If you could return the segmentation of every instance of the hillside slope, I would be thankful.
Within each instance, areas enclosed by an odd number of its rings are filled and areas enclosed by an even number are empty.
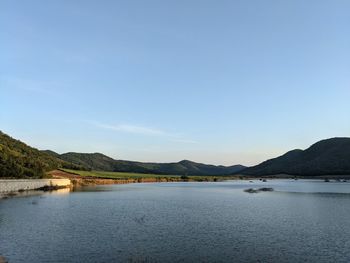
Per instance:
[[[58,156],[59,158],[74,165],[81,165],[88,169],[93,170],[123,172],[148,173],[157,174],[182,175],[228,175],[240,171],[246,167],[240,165],[228,166],[219,166],[197,163],[185,160],[175,163],[148,163],[120,160],[115,160],[107,156],[100,153],[74,153],[70,152]],[[57,156],[54,152],[52,156]]]
[[[65,162],[45,152],[40,151],[37,149],[33,148],[18,140],[14,139],[0,131],[0,178],[24,178],[28,177],[33,178],[40,178],[44,176],[46,171],[49,171],[61,167],[72,168],[76,168],[76,166],[71,166]]]
[[[247,175],[259,176],[268,175],[284,174],[308,176],[325,175],[350,175],[350,138],[332,138],[317,142],[309,148],[305,150],[294,150],[276,158],[268,160],[256,166],[251,167],[244,170],[240,173]]]
[[[70,153],[65,153],[57,156],[60,158],[65,161],[72,164],[73,165],[79,165],[84,167],[85,169],[90,170],[112,171],[113,171],[114,167],[114,164],[115,160],[107,156],[100,153],[92,153],[87,154],[83,153],[69,152]]]

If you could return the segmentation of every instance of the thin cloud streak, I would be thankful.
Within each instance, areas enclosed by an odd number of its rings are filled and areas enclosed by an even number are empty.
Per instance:
[[[0,81],[4,87],[10,89],[15,89],[24,91],[29,92],[38,93],[46,95],[58,95],[57,89],[58,91],[60,87],[61,86],[57,83],[53,82],[48,82],[35,80],[19,78],[16,78],[4,76],[0,76]]]
[[[97,127],[111,130],[129,133],[139,134],[148,135],[160,135],[165,136],[168,134],[163,131],[156,129],[147,127],[131,125],[127,124],[116,125],[112,125],[97,123],[92,123]]]
[[[175,142],[182,143],[191,144],[198,144],[198,142],[194,140],[184,139],[176,139],[172,141]]]
[[[167,137],[172,138],[171,141],[179,143],[193,144],[197,144],[198,142],[193,140],[184,138],[178,134],[175,134],[164,131],[159,129],[148,127],[135,125],[125,124],[114,125],[106,124],[101,123],[93,121],[86,121],[90,124],[96,127],[104,129],[109,130],[120,132],[143,135],[152,136],[156,136]]]

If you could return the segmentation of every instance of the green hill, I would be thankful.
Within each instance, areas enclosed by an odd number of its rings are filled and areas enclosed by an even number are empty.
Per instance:
[[[58,155],[58,159],[59,158],[73,165],[78,165],[82,166],[87,170],[112,171],[114,166],[114,160],[111,158],[102,154],[98,153],[93,153],[89,154],[81,153],[70,152],[64,154]]]
[[[77,166],[72,166],[64,161],[53,156],[45,152],[40,151],[27,145],[26,144],[7,135],[0,131],[0,178],[40,178],[44,176],[46,172],[58,168],[63,167],[70,168],[77,168]]]
[[[24,143],[9,136],[0,131],[0,177],[5,178],[39,178],[44,177],[46,172],[54,169],[61,168],[88,170],[124,172],[160,174],[179,175],[228,175],[243,169],[244,167],[239,165],[226,167],[222,166],[207,165],[184,160],[177,163],[147,163],[119,160],[115,160],[100,153],[71,153],[59,154],[50,150],[41,151],[29,146]]]
[[[184,175],[228,175],[240,173],[245,175],[258,176],[284,174],[306,176],[329,175],[350,175],[350,138],[334,138],[320,141],[305,150],[293,150],[279,157],[268,160],[258,165],[247,168],[241,165],[227,166],[219,166],[203,164],[185,160],[174,163],[149,163],[121,160],[116,160],[100,153],[71,153],[59,154],[49,150],[45,151],[41,151],[29,146],[24,143],[9,136],[0,131],[0,178],[39,178],[45,176],[45,172],[58,168],[79,169],[118,172],[146,173],[153,174]]]
[[[323,140],[316,143],[306,150],[294,150],[276,158],[268,160],[256,166],[251,167],[244,170],[240,173],[247,175],[258,176],[284,174],[306,176],[329,175],[350,175],[350,138],[330,138],[332,139]]]
[[[240,165],[228,166],[219,166],[197,163],[185,160],[175,163],[147,163],[130,161],[120,160],[115,160],[100,153],[76,153],[70,152],[58,156],[59,158],[74,165],[80,165],[90,170],[110,171],[117,172],[149,173],[156,174],[181,175],[229,175],[239,171],[246,167]],[[57,156],[54,152],[52,156]]]

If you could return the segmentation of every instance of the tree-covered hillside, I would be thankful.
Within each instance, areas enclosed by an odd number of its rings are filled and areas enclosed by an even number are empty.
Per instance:
[[[241,170],[246,167],[240,165],[230,166],[219,166],[197,163],[185,160],[177,163],[148,163],[119,160],[115,160],[100,153],[71,153],[59,154],[50,150],[42,151],[29,146],[24,143],[9,136],[0,131],[0,178],[39,178],[44,177],[46,172],[54,169],[61,168],[88,170],[143,173],[156,174],[183,175],[228,175]]]
[[[350,138],[332,138],[317,142],[309,148],[305,150],[296,150],[290,151],[279,157],[268,160],[258,165],[246,169],[242,171],[242,174],[257,176],[284,174],[306,176],[333,175],[350,175]]]
[[[69,168],[76,168],[76,165],[72,166],[64,161],[57,158],[47,153],[38,150],[29,146],[24,143],[9,136],[0,131],[0,178],[41,178],[45,176],[45,172],[58,168],[62,167]]]
[[[107,156],[100,153],[75,153],[71,152],[59,155],[58,156],[59,158],[74,165],[79,165],[84,167],[89,170],[93,170],[117,172],[149,173],[152,174],[181,175],[229,175],[242,170],[246,167],[241,165],[225,166],[219,166],[203,164],[185,160],[174,163],[151,163],[120,160],[115,160]],[[58,154],[50,152],[54,157]]]

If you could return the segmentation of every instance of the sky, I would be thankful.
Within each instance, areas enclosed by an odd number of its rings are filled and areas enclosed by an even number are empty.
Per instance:
[[[320,139],[350,136],[350,0],[295,0],[291,1],[271,0],[171,0],[115,0],[82,0],[38,1],[1,0],[0,5],[0,130],[39,149],[50,149],[60,153],[72,151],[79,152],[101,152],[117,159],[160,162],[175,162],[184,159],[213,164],[231,165],[236,164],[253,165],[296,148],[305,149]]]

